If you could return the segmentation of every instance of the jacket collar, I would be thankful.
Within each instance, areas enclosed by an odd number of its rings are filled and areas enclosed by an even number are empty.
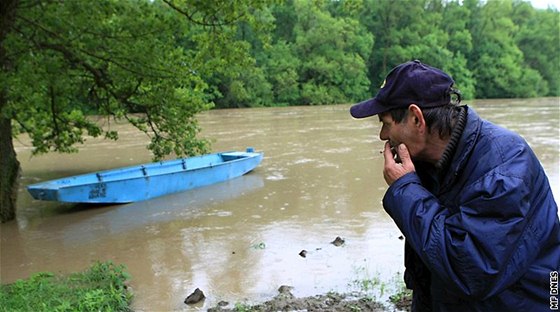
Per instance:
[[[456,150],[444,178],[443,185],[450,185],[456,177],[460,174],[473,150],[480,133],[480,129],[482,121],[479,115],[470,107],[466,106],[467,112],[467,119],[465,127],[457,145]]]

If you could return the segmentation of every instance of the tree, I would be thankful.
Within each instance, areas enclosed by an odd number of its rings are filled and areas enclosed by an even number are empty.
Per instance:
[[[515,24],[519,26],[519,31],[515,33],[514,37],[516,44],[523,53],[525,64],[530,68],[537,71],[544,79],[541,85],[536,82],[537,88],[540,89],[537,95],[556,96],[560,96],[560,54],[557,52],[560,47],[560,15],[557,11],[549,10],[534,10],[529,3],[523,2],[518,3],[514,3],[514,10],[513,19]],[[525,85],[530,88],[535,86],[535,84]]]
[[[411,2],[407,1],[398,2],[394,1],[384,1],[366,0],[364,3],[364,9],[363,13],[360,17],[361,23],[366,26],[375,39],[374,45],[371,48],[371,53],[367,61],[367,66],[369,71],[370,91],[372,94],[376,94],[386,75],[390,69],[399,64],[409,60],[397,52],[401,45],[401,38],[404,26],[403,23],[410,18],[407,13]]]
[[[464,21],[469,17],[457,2],[445,2],[441,0],[408,0],[399,2],[370,0],[365,3],[366,8],[361,18],[362,23],[366,25],[376,39],[369,62],[371,86],[372,93],[376,93],[383,80],[390,69],[401,63],[412,60],[417,59],[425,63],[442,69],[453,76],[465,97],[470,98],[474,96],[474,81],[468,68],[464,53],[470,51],[472,44]]]
[[[469,56],[469,66],[472,70],[477,83],[477,97],[483,98],[512,97],[534,97],[540,94],[546,93],[546,85],[539,73],[527,66],[524,62],[524,55],[515,42],[514,37],[520,28],[512,22],[513,8],[511,0],[491,1],[475,9],[481,13],[478,15],[471,11],[471,16],[478,16],[472,23],[470,28],[475,48]]]
[[[293,45],[284,41],[276,42],[268,49],[267,57],[264,61],[264,69],[266,72],[272,89],[274,101],[277,105],[298,105],[301,97],[299,89],[298,77],[298,70],[300,67],[301,62],[295,55],[293,51]]]
[[[295,5],[299,23],[293,28],[297,38],[294,44],[295,54],[302,62],[298,75],[301,87],[302,104],[324,104],[341,103],[358,100],[368,96],[369,81],[366,74],[367,70],[365,62],[369,54],[373,39],[363,26],[359,24],[358,20],[347,17],[334,18],[322,4],[306,1],[297,1]]]
[[[274,18],[274,30],[272,31],[271,44],[263,54],[262,61],[264,70],[268,81],[272,87],[272,94],[275,105],[300,105],[301,93],[299,86],[299,75],[298,71],[301,65],[301,61],[296,54],[295,45],[296,36],[294,28],[298,23],[298,17],[294,3],[295,0],[288,0],[273,5],[271,10]]]
[[[196,54],[203,60],[207,70],[201,73],[201,77],[208,83],[214,97],[214,101],[217,108],[232,108],[262,106],[270,106],[272,102],[272,91],[259,62],[259,55],[263,53],[264,47],[267,43],[273,22],[273,18],[269,8],[265,6],[266,2],[262,0],[244,1],[218,1],[213,4],[221,6],[235,16],[244,17],[233,21],[225,21],[213,26],[215,31],[200,31],[196,34],[197,44],[187,48],[196,50]],[[190,6],[199,2],[183,1],[181,12],[193,10]],[[201,0],[202,7],[195,10],[199,12],[206,7],[205,2]],[[210,11],[204,15],[214,13]],[[223,25],[229,25],[225,29]]]
[[[76,152],[76,144],[83,143],[86,135],[118,139],[118,133],[101,127],[86,116],[89,111],[128,121],[151,138],[148,148],[152,151],[155,160],[171,153],[187,156],[205,152],[209,147],[208,141],[198,138],[199,129],[195,115],[211,107],[210,96],[201,74],[209,72],[214,60],[230,54],[235,58],[236,52],[225,48],[214,52],[212,59],[202,53],[212,49],[212,41],[207,41],[208,35],[219,36],[224,43],[236,41],[226,29],[246,16],[251,4],[226,1],[201,2],[156,1],[138,0],[62,1],[27,1],[10,0],[2,2],[1,11],[0,61],[2,65],[0,103],[0,144],[2,172],[0,186],[2,222],[14,218],[19,166],[12,143],[12,137],[22,132],[28,132],[34,147],[33,154],[51,152]],[[196,49],[183,48],[179,43],[195,44]]]
[[[443,10],[441,28],[444,32],[449,35],[446,46],[453,55],[442,68],[451,74],[456,82],[456,86],[461,92],[464,99],[471,99],[475,97],[475,82],[472,71],[468,67],[467,56],[472,52],[473,48],[472,38],[467,25],[467,21],[471,19],[470,12],[466,6],[461,6],[458,1],[453,1],[446,4]]]

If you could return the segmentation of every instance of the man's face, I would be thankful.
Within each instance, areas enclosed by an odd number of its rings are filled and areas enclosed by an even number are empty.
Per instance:
[[[421,149],[421,137],[417,131],[417,127],[415,126],[414,117],[409,112],[400,123],[394,121],[390,113],[383,113],[379,115],[379,119],[382,124],[382,127],[379,136],[382,141],[388,141],[392,148],[396,148],[399,144],[404,143],[407,147],[412,158],[418,155]]]

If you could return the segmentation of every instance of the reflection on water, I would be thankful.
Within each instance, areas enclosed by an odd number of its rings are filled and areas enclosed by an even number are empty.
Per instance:
[[[59,229],[67,246],[78,245],[92,242],[146,227],[156,223],[164,223],[179,219],[191,219],[202,213],[201,209],[213,203],[220,203],[231,200],[239,196],[243,196],[263,186],[262,176],[257,175],[246,175],[235,179],[202,188],[169,195],[145,201],[131,203],[123,205],[115,205],[101,210],[97,213],[80,222],[74,222]],[[82,209],[89,209],[90,205],[77,206]],[[85,232],[84,228],[93,229]]]
[[[149,139],[125,125],[117,125],[121,139],[116,143],[91,139],[76,155],[51,154],[30,158],[30,149],[24,142],[16,143],[23,170],[17,222],[2,224],[1,280],[7,283],[39,271],[68,272],[82,270],[96,260],[126,264],[133,278],[131,283],[136,295],[133,307],[138,310],[155,311],[207,309],[223,299],[230,302],[261,301],[274,296],[279,285],[294,285],[294,295],[301,296],[352,289],[354,281],[378,277],[390,287],[397,284],[393,280],[403,269],[403,241],[399,240],[400,232],[382,209],[381,200],[386,188],[381,172],[383,143],[378,140],[379,123],[376,118],[356,121],[350,118],[347,105],[337,106],[229,110],[212,111],[199,116],[205,137],[214,138],[214,151],[243,150],[249,146],[266,153],[263,162],[255,171],[243,177],[205,188],[126,205],[88,207],[35,201],[25,192],[24,185],[52,178],[146,162],[152,157],[144,148]],[[559,133],[560,105],[557,98],[536,100],[475,102],[475,107],[483,117],[521,133],[531,145],[543,163],[558,198],[559,182]],[[183,304],[184,298],[199,286],[207,296],[205,303],[190,308]],[[339,248],[329,243],[338,235],[347,242]],[[305,258],[298,255],[301,250],[309,251]]]

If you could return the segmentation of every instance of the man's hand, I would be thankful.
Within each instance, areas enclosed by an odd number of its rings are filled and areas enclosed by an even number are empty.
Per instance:
[[[397,163],[394,158],[389,142],[386,142],[384,152],[383,152],[385,161],[384,166],[383,172],[385,181],[389,185],[393,184],[396,180],[410,172],[415,172],[415,168],[407,148],[404,144],[400,144],[396,149],[396,151],[402,163]]]

